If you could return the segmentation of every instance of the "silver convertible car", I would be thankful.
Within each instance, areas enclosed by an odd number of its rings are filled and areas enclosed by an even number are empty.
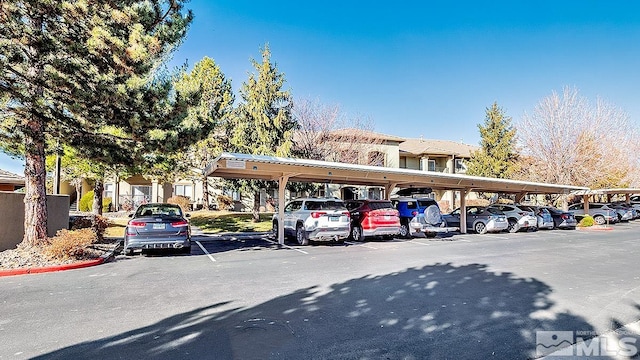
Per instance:
[[[188,220],[189,214],[184,214],[180,206],[174,204],[160,203],[152,203],[140,205],[129,221],[125,229],[123,254],[128,255],[132,255],[134,250],[167,249],[172,249],[179,250],[185,253],[190,253],[191,249],[191,232],[190,225]]]

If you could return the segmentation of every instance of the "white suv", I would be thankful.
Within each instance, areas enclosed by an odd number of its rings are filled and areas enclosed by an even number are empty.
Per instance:
[[[284,228],[285,236],[294,236],[299,245],[307,245],[309,241],[340,241],[345,239],[349,236],[350,230],[350,214],[342,200],[333,198],[329,199],[319,198],[301,198],[288,202],[284,209]],[[277,212],[273,217],[273,232],[277,236],[280,223]]]

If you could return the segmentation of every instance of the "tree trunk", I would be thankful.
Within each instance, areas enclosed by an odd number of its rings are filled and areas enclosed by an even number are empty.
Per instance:
[[[254,192],[254,196],[253,215],[253,222],[259,222],[260,220],[259,214],[260,200],[260,191],[258,190]]]
[[[24,221],[24,231],[23,244],[34,246],[41,245],[47,241],[47,224],[46,185],[45,150],[44,129],[43,121],[34,116],[27,124],[28,131],[25,132],[25,144],[26,148],[25,157],[25,193],[24,202],[25,206]]]
[[[209,201],[208,182],[208,178],[207,176],[203,176],[202,180],[203,192],[203,199],[202,197],[203,204],[203,209],[205,210],[209,210]]]
[[[45,120],[38,115],[36,111],[32,111],[23,127],[25,147],[25,191],[24,234],[22,243],[27,245],[36,246],[41,245],[47,242],[47,225],[46,186],[45,147]],[[32,63],[27,72],[27,76],[33,79],[40,79],[44,71],[44,65],[41,59],[41,55],[36,49],[37,45],[34,40],[30,47],[32,51]],[[37,33],[30,38],[39,38],[38,33],[43,31],[42,19],[38,17],[30,18],[31,26]],[[42,86],[37,86],[31,91],[32,101],[36,103],[44,98],[44,90]]]
[[[93,214],[100,215],[102,215],[103,195],[104,187],[103,180],[98,178],[95,182],[94,189],[93,203],[92,210]]]

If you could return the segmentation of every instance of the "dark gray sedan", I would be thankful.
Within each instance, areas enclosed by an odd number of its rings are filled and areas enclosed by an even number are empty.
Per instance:
[[[134,250],[167,249],[172,249],[179,250],[185,253],[190,253],[191,247],[191,231],[188,219],[189,215],[185,215],[180,207],[174,204],[160,203],[142,204],[131,217],[125,229],[123,254],[128,255],[132,255]]]

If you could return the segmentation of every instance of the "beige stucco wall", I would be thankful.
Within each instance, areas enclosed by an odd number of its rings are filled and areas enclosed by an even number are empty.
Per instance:
[[[24,234],[24,194],[20,193],[4,192],[0,192],[0,219],[2,219],[2,226],[0,226],[0,251],[15,248],[16,245],[21,242]],[[49,237],[55,236],[56,232],[61,229],[67,229],[69,221],[69,196],[65,195],[47,195],[48,226],[47,228]]]

